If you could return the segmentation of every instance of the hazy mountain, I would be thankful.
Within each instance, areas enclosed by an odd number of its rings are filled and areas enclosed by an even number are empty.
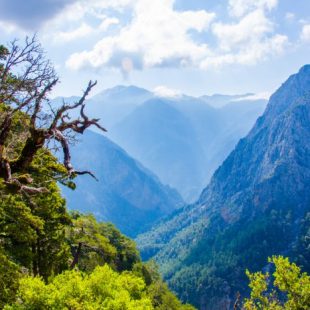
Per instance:
[[[245,136],[256,121],[257,117],[261,115],[266,105],[266,100],[262,99],[252,100],[243,99],[248,95],[239,95],[238,98],[242,98],[237,101],[227,101],[238,96],[222,96],[228,99],[222,108],[214,109],[200,100],[193,98],[187,98],[187,100],[175,101],[174,106],[189,118],[194,129],[198,140],[203,150],[204,157],[200,165],[200,169],[203,176],[203,180],[200,184],[196,182],[196,189],[194,199],[196,199],[204,187],[209,183],[211,176],[231,151],[233,150],[239,139]]]
[[[233,95],[216,94],[210,95],[205,95],[198,98],[204,101],[209,105],[215,108],[219,108],[223,107],[229,103],[233,101],[240,100],[245,100],[249,97],[255,94],[252,93],[245,93],[247,94]]]
[[[97,95],[93,96],[89,101],[86,109],[89,114],[94,116],[100,118],[105,127],[109,130],[117,123],[129,114],[138,106],[145,101],[153,97],[152,93],[144,89],[133,86],[117,86],[110,89],[105,90]]]
[[[77,188],[73,191],[64,187],[63,192],[67,200],[69,208],[86,212],[92,212],[98,219],[112,222],[127,235],[133,236],[144,231],[160,217],[168,214],[182,205],[182,200],[178,193],[170,187],[162,185],[156,176],[146,169],[118,146],[102,135],[88,131],[82,137],[82,141],[72,148],[72,159],[76,167],[82,170],[89,169],[95,174],[99,181],[97,182],[89,176],[79,176],[76,180]]]
[[[141,104],[124,119],[111,128],[109,133],[110,137],[147,167],[157,174],[162,182],[176,188],[182,195],[185,200],[190,201],[196,200],[200,192],[208,183],[212,174],[234,147],[238,140],[246,134],[254,123],[257,117],[262,113],[265,106],[264,100],[229,102],[223,108],[217,109],[213,108],[200,99],[186,96],[174,98],[154,98]]]
[[[258,116],[262,113],[265,106],[266,100],[249,100],[249,94],[241,95],[222,95],[204,96],[221,102],[222,107],[214,108],[201,99],[184,95],[171,98],[156,97],[152,92],[133,86],[117,86],[102,92],[88,100],[86,110],[90,116],[100,118],[103,126],[109,130],[106,135],[158,176],[161,182],[177,189],[187,202],[195,201],[204,187],[208,184],[212,175],[225,158],[234,147],[240,138],[246,135]],[[75,96],[65,99],[70,102],[77,99]],[[62,102],[61,97],[53,102]]]
[[[203,179],[203,174],[201,168],[204,158],[204,152],[196,134],[195,129],[186,114],[182,113],[167,99],[156,98],[145,102],[125,119],[114,127],[111,131],[112,138],[135,158],[157,174],[163,183],[171,185],[180,190],[185,197],[195,195],[197,184],[202,185]]]
[[[309,235],[310,227],[310,66],[308,65],[288,79],[270,99],[265,112],[245,138],[240,140],[236,147],[214,174],[209,185],[205,189],[196,203],[178,211],[148,233],[139,237],[138,241],[144,258],[155,257],[167,281],[183,300],[191,301],[201,309],[231,309],[237,290],[245,296],[246,279],[244,269],[257,270],[264,268],[268,255],[279,254],[289,256],[309,271],[310,267]]]

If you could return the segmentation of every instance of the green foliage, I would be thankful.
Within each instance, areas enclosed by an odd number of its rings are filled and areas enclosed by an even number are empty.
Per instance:
[[[295,264],[289,262],[289,259],[281,256],[274,256],[268,261],[275,265],[275,271],[273,274],[273,279],[272,288],[270,285],[271,277],[269,273],[264,274],[261,272],[251,273],[247,271],[247,275],[250,281],[249,287],[251,288],[251,293],[250,298],[245,299],[244,306],[245,310],[265,310],[269,309],[278,310],[282,309],[293,310],[306,310],[310,308],[310,277],[306,272],[302,273],[299,267]]]
[[[134,242],[120,233],[112,224],[106,223],[100,223],[91,215],[82,215],[76,212],[73,215],[72,226],[68,227],[67,232],[67,238],[73,253],[77,260],[76,264],[82,271],[91,271],[97,266],[107,263],[115,269],[119,271],[127,270],[131,270],[133,266],[136,262],[140,261],[140,257]]]
[[[61,195],[58,187],[55,182],[50,180],[50,173],[58,173],[56,160],[51,154],[42,152],[38,153],[38,159],[34,160],[32,177],[38,183],[44,183],[49,192],[40,194],[33,197],[26,197],[20,193],[10,192],[6,186],[0,187],[1,196],[0,207],[0,239],[6,252],[9,253],[13,260],[17,263],[35,274],[39,274],[46,279],[51,275],[63,271],[68,265],[67,261],[70,255],[69,247],[65,239],[65,228],[71,221],[65,207],[65,202]]]
[[[163,310],[194,310],[195,308],[190,305],[186,304],[182,304],[178,299],[169,289],[167,285],[163,282],[161,277],[157,266],[154,261],[150,261],[146,263],[136,263],[133,269],[134,274],[135,274],[144,279],[144,280],[147,285],[147,293],[152,302],[154,309]]]
[[[306,271],[310,272],[310,212],[308,212],[300,224],[300,233],[297,242],[294,244],[293,249],[292,257],[294,258],[294,262],[301,266]]]
[[[29,134],[28,128],[29,124],[29,117],[23,113],[18,110],[12,117],[12,123],[11,125],[12,129],[9,134],[8,138],[5,143],[4,153],[4,157],[9,160],[13,160],[17,159],[27,138]],[[4,104],[0,102],[0,123],[1,125],[7,113],[11,112],[13,110],[9,106]]]
[[[120,274],[112,270],[108,265],[100,267],[96,267],[92,273],[88,274],[75,270],[67,271],[62,274],[55,277],[49,284],[45,284],[43,280],[39,278],[27,277],[21,280],[17,300],[14,304],[5,306],[6,310],[12,309],[16,310],[29,309],[37,310],[44,309],[57,309],[93,310],[97,309],[118,310],[128,309],[129,310],[149,310],[153,309],[151,301],[146,294],[146,286],[142,279],[129,272],[125,272]]]
[[[6,263],[2,262],[3,267],[1,271],[1,277],[4,279],[11,279],[13,285],[0,285],[0,294],[3,303],[10,300],[16,291],[17,281],[13,274],[17,275],[18,270],[23,269],[23,272],[36,275],[40,275],[46,280],[51,276],[60,272],[68,268],[68,262],[71,255],[70,248],[65,239],[65,229],[71,222],[69,215],[65,207],[65,200],[61,197],[59,189],[55,181],[51,181],[51,175],[61,174],[62,170],[61,165],[58,165],[56,159],[46,150],[42,149],[37,155],[31,167],[29,174],[19,175],[19,178],[32,178],[36,184],[44,184],[49,193],[43,193],[33,196],[26,196],[22,193],[11,189],[4,185],[0,178],[0,242],[2,249],[1,261],[5,258]]]
[[[13,41],[10,51],[0,44],[0,213],[0,308],[11,309],[92,309],[127,310],[170,309],[192,309],[182,305],[161,280],[156,268],[143,265],[134,242],[119,232],[111,223],[100,223],[91,215],[69,214],[57,184],[59,182],[73,189],[75,188],[74,177],[79,174],[71,167],[69,149],[72,133],[81,133],[92,124],[101,128],[96,119],[92,120],[84,116],[84,99],[95,83],[90,83],[78,105],[64,105],[55,115],[55,111],[45,112],[42,103],[48,101],[48,93],[58,81],[53,69],[45,59],[40,44],[36,44],[36,39],[26,39],[26,48],[22,49]],[[61,144],[65,158],[62,165],[49,148],[49,143],[55,140]],[[66,112],[79,106],[82,118],[65,124]],[[10,52],[15,61],[10,61],[10,66],[4,65]]]
[[[7,48],[3,45],[0,45],[0,60],[2,60],[6,58],[8,56],[9,52]],[[0,70],[2,70],[2,68],[0,65]]]
[[[18,284],[20,276],[21,276],[20,272],[19,267],[8,258],[5,254],[2,248],[0,246],[0,309],[2,309],[7,302],[11,302],[14,301],[16,292],[18,288]]]
[[[293,244],[297,237],[291,234],[292,216],[289,210],[273,210],[262,213],[250,222],[248,217],[242,218],[238,221],[227,226],[220,217],[213,216],[203,223],[199,221],[197,225],[192,225],[189,231],[185,229],[179,232],[176,238],[172,239],[154,258],[158,263],[169,286],[183,300],[198,306],[203,306],[210,309],[215,304],[220,304],[224,296],[235,297],[238,291],[243,296],[248,295],[247,278],[244,272],[247,268],[253,270],[261,270],[265,265],[266,258],[274,254],[279,254],[286,249],[288,243]],[[306,238],[306,224],[305,228],[300,230],[300,236],[303,241],[303,248],[307,247],[306,243],[310,241]],[[157,232],[160,236],[159,240],[165,240],[166,236],[163,231],[166,228],[161,226],[162,231]],[[179,225],[179,223],[169,222],[170,230],[174,229],[173,224]],[[307,253],[303,250],[298,250],[298,253]],[[152,247],[149,243],[148,250]],[[203,231],[200,230],[205,227]]]

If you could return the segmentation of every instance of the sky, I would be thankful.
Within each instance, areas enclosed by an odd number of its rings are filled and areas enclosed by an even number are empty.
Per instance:
[[[277,89],[287,78],[305,64],[310,63],[310,0],[26,0],[0,0],[0,44],[6,44],[15,38],[22,40],[27,36],[36,33],[46,52],[47,56],[53,62],[61,81],[52,95],[59,96],[79,95],[90,79],[99,81],[94,94],[117,85],[134,85],[171,96],[182,93],[195,96],[218,93],[227,94],[255,93],[265,98]]]

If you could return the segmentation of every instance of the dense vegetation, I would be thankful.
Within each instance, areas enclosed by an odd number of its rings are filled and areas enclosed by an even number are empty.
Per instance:
[[[81,174],[87,174],[95,178],[91,171],[76,171],[71,163],[70,145],[78,134],[82,134],[91,125],[103,130],[97,119],[89,119],[84,112],[86,96],[96,83],[90,82],[82,97],[77,102],[51,107],[48,95],[58,80],[49,62],[44,59],[41,47],[34,38],[26,40],[25,46],[20,47],[15,40],[8,49],[0,45],[0,297],[0,309],[99,309],[122,310],[126,309],[191,310],[192,306],[182,304],[161,279],[156,265],[152,262],[142,263],[134,242],[119,232],[112,224],[99,222],[91,215],[84,215],[77,212],[68,213],[57,183],[75,189],[74,179]],[[196,223],[173,240],[173,233],[165,237],[172,242],[158,260],[165,258],[162,267],[169,282],[183,299],[192,301],[204,307],[220,303],[212,298],[200,298],[206,296],[214,296],[222,301],[222,306],[227,305],[225,298],[238,290],[245,296],[246,290],[245,267],[260,270],[264,267],[271,269],[270,265],[266,265],[264,258],[274,253],[281,254],[286,248],[286,243],[293,244],[286,254],[295,258],[306,271],[309,266],[309,214],[294,218],[290,208],[275,209],[271,208],[265,211],[245,215],[227,225],[219,214],[211,214],[208,221]],[[250,283],[251,293],[249,298],[244,300],[244,309],[310,309],[309,276],[283,257],[274,257],[269,261],[275,265],[273,288],[269,287],[270,273],[247,273]],[[183,214],[181,209],[171,216],[168,231],[176,231],[180,222],[172,220]],[[294,225],[297,220],[300,228],[296,239]],[[77,109],[80,114],[75,118],[69,113]],[[243,303],[237,298],[234,309]],[[63,155],[63,162],[59,161],[59,150]]]
[[[202,309],[224,309],[233,302],[239,291],[243,298],[249,294],[244,270],[267,270],[266,259],[272,255],[284,255],[300,266],[304,272],[309,272],[310,225],[309,227],[310,202],[310,66],[306,65],[293,75],[272,95],[265,112],[257,121],[254,127],[245,138],[240,140],[235,149],[218,169],[196,203],[177,211],[158,225],[150,232],[139,237],[137,241],[144,259],[153,258],[159,263],[165,279],[169,285],[183,301],[190,302]]]
[[[260,272],[253,273],[247,272],[250,282],[251,293],[249,298],[245,299],[243,306],[245,310],[252,310],[267,309],[280,310],[284,309],[291,310],[305,310],[310,308],[310,276],[305,273],[302,273],[299,267],[295,263],[290,263],[288,259],[281,256],[274,256],[268,259],[274,269],[272,276],[269,272],[264,273]],[[238,301],[235,303],[236,307],[240,305]]]
[[[0,308],[11,309],[180,309],[194,309],[190,306],[182,305],[162,281],[155,267],[151,264],[143,264],[133,241],[124,236],[111,224],[97,222],[93,216],[76,213],[68,213],[57,183],[59,182],[73,189],[75,188],[74,179],[78,174],[88,174],[95,177],[90,171],[76,171],[71,164],[70,145],[76,134],[82,134],[91,124],[103,130],[96,119],[89,119],[84,112],[84,100],[95,83],[90,82],[81,99],[72,104],[65,104],[54,108],[49,105],[48,95],[58,80],[49,62],[45,60],[43,52],[36,39],[27,39],[24,46],[19,46],[17,41],[12,42],[10,48],[0,47],[0,213]],[[80,115],[75,119],[70,118],[69,111],[79,109]],[[53,154],[60,149],[64,158],[62,164]]]
[[[254,220],[250,220],[246,217],[225,228],[225,223],[221,217],[215,216],[211,217],[208,224],[199,221],[196,226],[192,226],[190,231],[185,230],[176,237],[172,237],[171,241],[155,255],[167,282],[182,299],[201,307],[199,296],[206,296],[204,306],[208,309],[218,304],[219,309],[232,302],[239,292],[243,298],[251,292],[247,286],[248,280],[244,271],[248,268],[252,271],[266,269],[266,257],[283,253],[301,266],[303,270],[309,272],[309,213],[300,224],[300,232],[298,240],[294,240],[292,216],[289,210],[281,212],[274,209],[266,213],[262,213]],[[162,224],[153,232],[163,243],[170,236],[166,232],[167,224],[170,230],[178,229],[172,225],[179,225],[178,221],[174,222],[170,219],[166,224]],[[156,249],[160,249],[160,243],[151,244],[150,240],[143,240],[141,237],[140,242],[145,245],[142,253],[149,256],[156,253]],[[291,251],[286,250],[288,244],[292,244]],[[197,239],[192,241],[188,237]]]

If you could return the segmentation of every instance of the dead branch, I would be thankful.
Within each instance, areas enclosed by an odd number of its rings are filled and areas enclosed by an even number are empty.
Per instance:
[[[77,175],[81,175],[88,174],[96,179],[93,173],[87,170],[81,171],[76,171],[71,163],[70,144],[70,133],[75,134],[83,134],[89,127],[94,126],[105,132],[107,130],[99,124],[99,119],[93,119],[88,117],[85,112],[86,99],[90,92],[97,82],[90,81],[79,100],[70,104],[65,102],[56,110],[53,109],[51,102],[48,97],[51,91],[58,83],[58,79],[50,62],[46,60],[41,46],[37,41],[35,36],[31,38],[26,37],[24,46],[20,47],[17,40],[12,41],[9,47],[7,55],[0,58],[4,63],[0,63],[1,67],[0,76],[0,101],[8,108],[5,117],[1,120],[0,127],[0,177],[3,177],[8,186],[15,186],[20,192],[24,192],[31,195],[45,192],[45,189],[40,187],[37,188],[24,184],[12,175],[27,171],[30,167],[37,152],[44,147],[49,147],[51,141],[55,141],[60,144],[63,155],[63,164],[67,171],[67,177],[72,178]],[[12,121],[19,110],[29,117],[30,124],[28,129],[29,133],[21,151],[17,159],[4,158],[4,151],[13,130],[12,125]],[[79,116],[72,119],[72,111],[79,108]]]

